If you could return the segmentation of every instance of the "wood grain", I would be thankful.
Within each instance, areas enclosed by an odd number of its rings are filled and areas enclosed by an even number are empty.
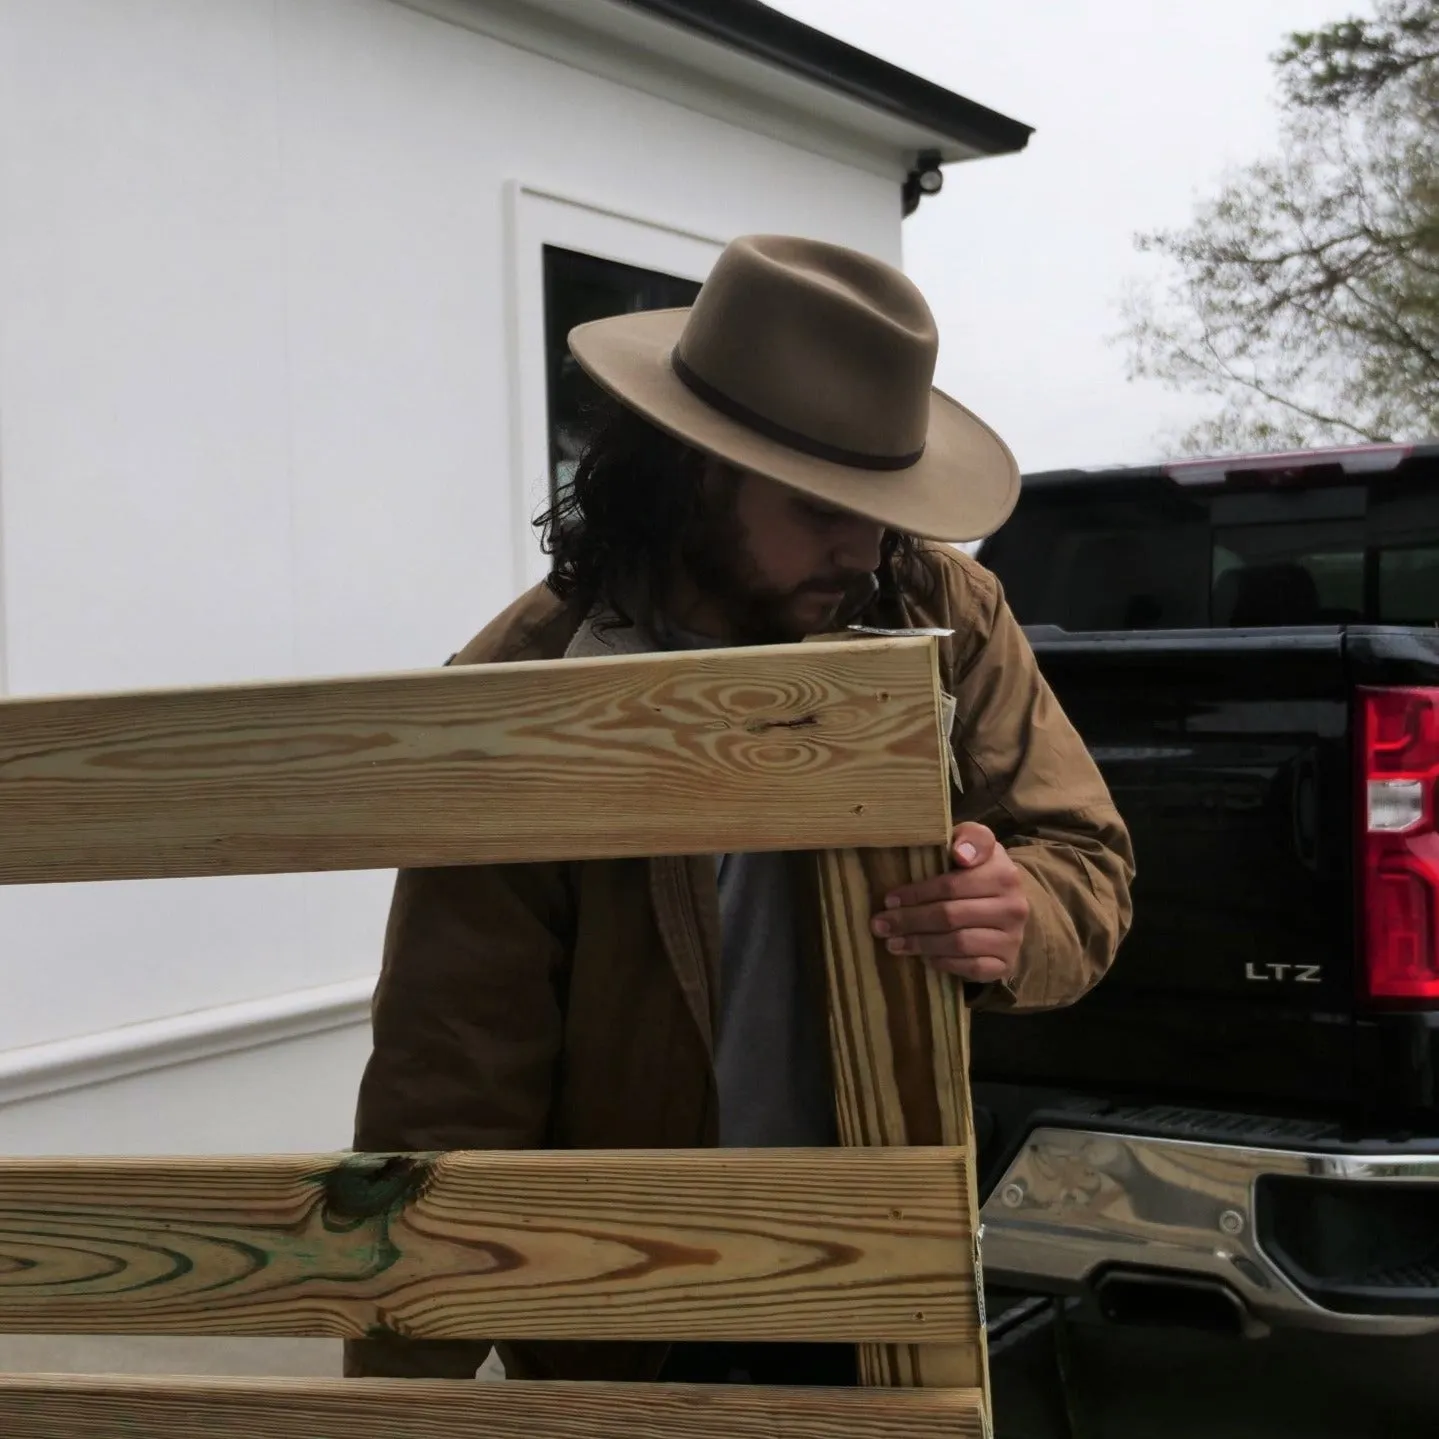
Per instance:
[[[819,856],[825,947],[830,989],[830,1031],[842,1143],[853,1146],[972,1145],[973,1126],[968,1076],[968,1026],[960,983],[916,959],[892,957],[878,948],[871,935],[869,923],[892,887],[942,872],[944,850],[924,849],[825,852]],[[966,1297],[975,1306],[973,1334],[957,1344],[864,1345],[860,1353],[861,1375],[866,1384],[971,1388],[988,1394],[987,1361],[976,1291]],[[977,1233],[978,1205],[974,1184],[968,1181],[962,1203],[968,1232]]]
[[[944,851],[935,849],[869,851],[830,851],[820,856],[826,947],[830,978],[831,1039],[838,1091],[841,1138],[846,1145],[968,1145],[971,1137],[967,1075],[967,1030],[962,990],[956,979],[916,960],[889,956],[874,943],[869,924],[890,889],[941,873]]]
[[[382,1435],[387,1439],[697,1439],[951,1439],[979,1439],[983,1431],[981,1398],[975,1391],[886,1391],[698,1386],[399,1380],[275,1381],[37,1376],[0,1378],[0,1432],[8,1439],[324,1439],[353,1439],[356,1434]]]
[[[426,1338],[883,1340],[973,1343],[976,1324],[966,1200],[970,1179],[962,1150],[910,1151],[526,1152],[375,1156],[0,1161],[0,1331],[19,1333],[147,1333],[364,1337],[388,1332]]]
[[[232,874],[942,842],[948,813],[939,738],[934,640],[902,639],[860,646],[840,643],[454,668],[404,675],[101,696],[0,701],[0,883]]]

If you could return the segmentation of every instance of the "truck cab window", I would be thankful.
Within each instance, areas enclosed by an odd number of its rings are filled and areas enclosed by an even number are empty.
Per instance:
[[[1384,624],[1432,626],[1439,622],[1439,485],[1416,478],[1396,484],[1377,496],[1370,513],[1369,540],[1375,555],[1375,580],[1376,622]]]
[[[1250,628],[1283,625],[1321,625],[1357,622],[1364,618],[1364,521],[1237,526],[1214,532],[1211,623],[1217,627]]]
[[[1439,543],[1431,543],[1381,549],[1377,554],[1379,622],[1385,624],[1432,626],[1439,623]]]
[[[1428,468],[1356,485],[1287,489],[1181,489],[1152,474],[1090,482],[1064,476],[1028,487],[1013,518],[982,549],[983,562],[996,572],[1022,625],[1058,627],[1071,633],[1354,625],[1439,625],[1439,484]]]
[[[1027,506],[985,546],[985,563],[999,574],[1012,610],[1023,625],[1058,625],[1069,631],[1159,630],[1201,627],[1208,623],[1209,529],[1204,508],[1175,492],[1148,485],[1070,504],[1058,489],[1042,503]]]

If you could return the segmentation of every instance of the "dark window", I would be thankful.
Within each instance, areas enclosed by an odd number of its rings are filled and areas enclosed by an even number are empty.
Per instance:
[[[1037,488],[1024,496],[1014,517],[985,548],[984,561],[997,573],[1020,622],[1083,631],[1368,624],[1439,625],[1439,487],[1427,472],[1421,477],[1398,477],[1370,487],[1349,486],[1278,493],[1224,494],[1187,493],[1157,478]]]
[[[1015,516],[984,549],[984,561],[999,575],[1014,613],[1023,624],[1054,624],[1072,631],[1191,628],[1207,624],[1211,557],[1207,511],[1172,489],[1154,485],[1114,486],[1106,494],[1052,491],[1031,503],[1024,500]]]
[[[1214,533],[1211,620],[1216,627],[1250,628],[1271,626],[1355,623],[1364,619],[1364,526],[1360,522],[1274,523],[1217,529]]]
[[[582,323],[622,313],[689,306],[700,288],[697,282],[569,250],[545,245],[543,252],[547,395],[551,494],[556,494],[568,484],[584,444],[599,391],[571,356],[566,339],[571,330]]]
[[[1370,543],[1376,553],[1374,587],[1379,623],[1429,626],[1439,623],[1439,487],[1415,482],[1382,491],[1377,483],[1370,518]]]
[[[1378,561],[1378,598],[1381,623],[1404,625],[1431,625],[1439,623],[1439,542],[1379,550]]]

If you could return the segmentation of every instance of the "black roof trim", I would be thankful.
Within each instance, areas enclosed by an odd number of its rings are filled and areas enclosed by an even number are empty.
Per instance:
[[[1013,154],[1025,148],[1033,128],[948,90],[784,14],[757,0],[622,0],[631,7],[661,17],[734,50],[765,61],[987,155]]]

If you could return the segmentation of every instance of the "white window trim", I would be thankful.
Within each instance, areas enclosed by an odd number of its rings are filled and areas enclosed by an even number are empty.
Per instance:
[[[530,520],[548,499],[549,453],[545,358],[543,248],[552,245],[702,283],[725,241],[662,221],[638,216],[570,194],[514,180],[507,185],[506,214],[509,313],[507,345],[510,386],[510,419],[515,587],[518,593],[542,581],[550,569]]]
[[[7,645],[8,636],[7,621],[7,572],[6,556],[3,469],[4,465],[3,450],[0,450],[0,699],[9,694],[8,656]]]

